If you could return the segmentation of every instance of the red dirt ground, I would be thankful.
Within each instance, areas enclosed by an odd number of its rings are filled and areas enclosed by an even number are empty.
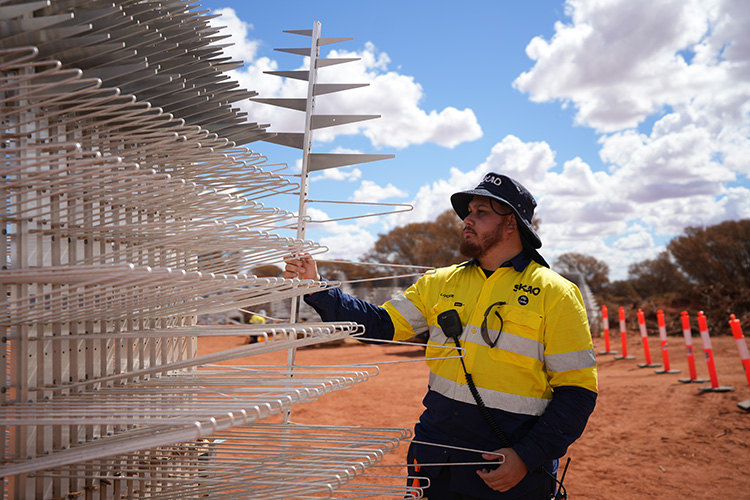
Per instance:
[[[682,500],[686,498],[713,499],[750,499],[750,413],[739,408],[736,403],[750,399],[750,388],[732,335],[712,337],[713,351],[720,386],[733,386],[734,392],[702,392],[699,388],[712,386],[710,382],[686,384],[677,380],[689,377],[684,338],[670,337],[669,355],[671,368],[680,370],[680,374],[655,374],[655,368],[640,368],[637,363],[644,363],[644,353],[639,335],[632,332],[628,339],[628,353],[638,359],[617,361],[612,354],[598,355],[600,393],[597,406],[582,437],[568,451],[571,462],[565,481],[570,499],[639,499]],[[345,344],[305,348],[297,351],[297,363],[312,365],[374,363],[380,365],[380,374],[350,389],[326,395],[316,401],[293,407],[292,420],[300,423],[400,427],[412,429],[422,410],[421,400],[426,390],[428,370],[421,360],[422,347],[395,345],[366,345],[348,340]],[[203,354],[242,345],[238,337],[201,340],[198,351]],[[694,333],[695,360],[698,378],[709,379],[706,360],[700,338]],[[246,364],[286,364],[284,352],[244,358]],[[384,464],[405,464],[406,444],[384,457]],[[657,334],[649,341],[652,363],[663,362]],[[378,474],[404,474],[403,468],[379,469]],[[620,349],[619,331],[616,339],[612,338],[611,349]],[[596,337],[597,352],[603,350],[604,340]]]

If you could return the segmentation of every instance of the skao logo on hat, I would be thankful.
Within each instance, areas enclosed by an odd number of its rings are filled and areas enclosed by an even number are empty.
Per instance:
[[[496,176],[492,174],[487,174],[484,178],[482,182],[485,183],[489,182],[498,186],[502,184],[502,179],[500,176]]]

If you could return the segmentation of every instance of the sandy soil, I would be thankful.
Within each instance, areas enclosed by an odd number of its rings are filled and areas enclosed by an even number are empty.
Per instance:
[[[628,339],[628,354],[637,359],[616,359],[614,354],[598,354],[600,393],[596,409],[582,438],[569,449],[570,465],[565,481],[570,499],[636,499],[651,498],[663,500],[692,498],[707,499],[750,499],[750,414],[737,406],[738,402],[750,400],[750,388],[732,336],[714,336],[712,341],[719,386],[733,386],[732,392],[701,392],[712,383],[680,383],[679,379],[689,378],[684,338],[670,337],[669,358],[672,369],[680,370],[680,374],[657,374],[655,367],[639,367],[645,360],[640,336],[633,332]],[[420,347],[393,345],[367,345],[348,341],[343,344],[305,348],[297,351],[297,363],[307,365],[358,363],[377,363],[380,367],[380,374],[348,390],[328,394],[316,401],[294,407],[292,417],[295,422],[412,428],[422,410],[421,400],[426,390],[428,371],[421,359],[423,352]],[[199,350],[204,353],[235,347],[244,342],[238,338],[214,339],[200,342]],[[694,344],[697,379],[710,379],[706,360],[700,339],[696,333]],[[286,351],[243,359],[248,364],[286,363]],[[385,457],[384,464],[405,464],[406,448],[405,444]],[[657,335],[649,341],[652,363],[663,363]],[[400,467],[379,469],[379,474],[404,474]],[[618,331],[610,345],[612,350],[621,348]],[[603,339],[596,338],[597,353],[604,349]]]

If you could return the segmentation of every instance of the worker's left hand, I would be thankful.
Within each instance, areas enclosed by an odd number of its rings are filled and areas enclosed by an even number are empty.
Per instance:
[[[493,454],[483,454],[482,457],[487,460],[497,460],[502,454],[505,458],[503,463],[493,470],[483,469],[476,472],[491,489],[501,492],[504,492],[509,490],[521,481],[528,471],[527,467],[523,461],[515,451],[511,448],[503,448],[496,451],[497,455]]]

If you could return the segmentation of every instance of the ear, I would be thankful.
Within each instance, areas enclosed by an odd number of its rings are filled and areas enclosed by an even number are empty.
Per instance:
[[[508,226],[508,231],[510,232],[514,231],[518,229],[518,226],[515,214],[511,214],[509,217]]]

